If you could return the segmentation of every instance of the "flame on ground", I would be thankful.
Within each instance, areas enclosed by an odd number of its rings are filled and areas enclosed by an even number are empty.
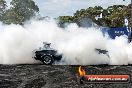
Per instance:
[[[79,74],[80,76],[84,76],[86,73],[84,69],[80,66],[79,69]]]

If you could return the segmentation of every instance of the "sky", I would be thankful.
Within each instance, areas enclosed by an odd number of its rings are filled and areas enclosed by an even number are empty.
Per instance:
[[[40,10],[40,15],[43,16],[55,17],[69,15],[74,15],[72,14],[76,12],[76,10],[85,9],[89,7],[100,6],[104,7],[102,8],[107,8],[108,6],[115,5],[127,5],[131,3],[131,0],[124,0],[126,1],[120,0],[34,0],[38,6]],[[12,0],[6,0],[9,6],[9,2]]]

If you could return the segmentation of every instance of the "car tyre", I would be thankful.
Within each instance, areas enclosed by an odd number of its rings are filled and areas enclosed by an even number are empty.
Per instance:
[[[53,62],[53,57],[50,55],[46,55],[42,56],[42,62],[46,65],[51,65]]]

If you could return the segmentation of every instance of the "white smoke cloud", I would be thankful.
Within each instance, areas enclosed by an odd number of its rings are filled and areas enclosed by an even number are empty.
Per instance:
[[[32,52],[35,48],[36,49],[43,45],[41,44],[44,42],[50,42],[52,43],[52,47],[56,49],[59,53],[63,54],[63,58],[62,58],[61,62],[57,63],[58,64],[68,64],[75,65],[79,64],[79,65],[100,64],[105,64],[120,65],[125,64],[132,63],[132,53],[131,51],[132,45],[127,43],[127,39],[124,38],[126,37],[120,36],[122,37],[117,37],[116,40],[112,40],[103,36],[99,29],[94,28],[83,28],[79,27],[75,24],[71,24],[66,28],[62,28],[58,27],[56,22],[52,19],[47,21],[43,20],[39,21],[31,20],[33,21],[27,22],[24,26],[16,25],[6,25],[0,24],[0,64],[13,64],[34,63],[40,63],[37,61],[33,59],[35,58],[32,58]],[[98,52],[94,49],[97,48],[110,51],[109,52],[109,58],[107,55],[103,54],[98,54]]]

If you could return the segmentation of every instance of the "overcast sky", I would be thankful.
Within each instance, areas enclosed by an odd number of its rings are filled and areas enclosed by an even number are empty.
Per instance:
[[[38,6],[40,10],[40,14],[43,16],[56,17],[63,15],[73,15],[73,13],[77,12],[75,11],[81,9],[85,9],[92,6],[92,7],[98,5],[96,6],[101,6],[105,8],[112,5],[119,4],[117,5],[121,4],[126,5],[130,4],[131,0],[124,0],[126,1],[120,0],[34,0]],[[9,2],[12,0],[6,0],[9,5]]]

